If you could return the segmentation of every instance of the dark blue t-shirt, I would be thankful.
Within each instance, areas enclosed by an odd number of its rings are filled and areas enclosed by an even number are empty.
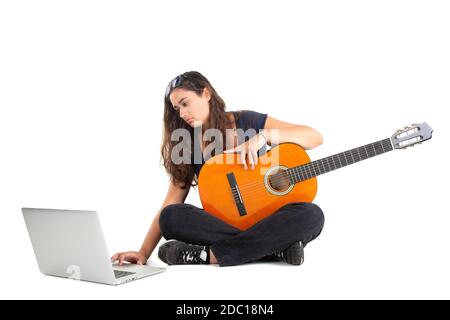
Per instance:
[[[237,129],[242,129],[244,132],[250,129],[254,129],[250,131],[248,136],[245,136],[245,141],[246,141],[256,134],[261,130],[264,129],[265,124],[268,114],[265,114],[249,110],[244,110],[240,111],[232,111],[235,119]],[[198,178],[202,165],[203,167],[204,160],[202,164],[193,164],[195,173]],[[259,152],[260,155],[265,152],[266,148],[264,146]],[[239,144],[244,142],[243,141],[239,141]]]

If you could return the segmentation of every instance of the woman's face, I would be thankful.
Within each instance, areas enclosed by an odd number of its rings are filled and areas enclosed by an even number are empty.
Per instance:
[[[193,91],[188,90],[181,88],[175,88],[170,94],[169,98],[175,110],[179,112],[179,116],[191,126],[206,126],[209,115],[209,102],[211,98],[208,88],[204,88],[202,95],[200,97]]]

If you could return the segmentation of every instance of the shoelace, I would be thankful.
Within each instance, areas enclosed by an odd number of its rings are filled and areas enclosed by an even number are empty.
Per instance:
[[[188,249],[182,251],[180,257],[181,262],[186,263],[198,263],[202,261],[200,257],[201,250],[195,249]]]

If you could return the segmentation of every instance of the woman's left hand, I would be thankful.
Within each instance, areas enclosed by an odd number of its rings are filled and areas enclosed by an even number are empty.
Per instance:
[[[254,136],[244,143],[234,148],[229,149],[224,151],[224,153],[239,153],[243,165],[245,170],[249,169],[246,162],[246,156],[248,159],[248,163],[253,171],[255,165],[257,165],[258,161],[258,157],[257,153],[259,149],[260,149],[267,143],[266,139],[264,135],[260,133]]]

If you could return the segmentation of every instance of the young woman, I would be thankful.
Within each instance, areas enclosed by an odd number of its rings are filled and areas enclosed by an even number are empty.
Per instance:
[[[231,148],[222,147],[223,152],[235,152],[240,154],[240,158],[245,169],[253,169],[258,160],[258,152],[266,144],[272,145],[284,142],[293,142],[309,150],[323,143],[321,134],[308,126],[287,123],[254,111],[226,112],[224,102],[206,78],[198,72],[192,71],[178,76],[170,82],[166,90],[164,116],[164,134],[161,152],[165,167],[171,178],[166,198],[154,219],[139,251],[120,252],[113,255],[111,261],[118,261],[120,265],[125,262],[145,264],[162,237],[169,240],[159,247],[158,257],[167,264],[218,264],[222,266],[230,266],[258,260],[276,260],[299,266],[303,261],[303,249],[306,244],[317,237],[323,228],[324,218],[322,210],[316,204],[303,202],[291,203],[244,231],[239,230],[197,207],[184,203],[191,186],[196,185],[200,170],[205,158],[205,148],[211,143],[193,134],[203,134],[209,129],[217,129],[222,135],[222,142],[232,142]],[[182,129],[191,137],[190,145],[194,148],[194,140],[198,139],[201,150],[200,163],[174,161],[172,152],[179,142],[172,139],[172,132]],[[255,134],[245,141],[238,141],[235,133],[236,129],[254,129]],[[277,135],[272,135],[270,129],[277,129]],[[194,154],[190,153],[189,157],[194,160]]]

